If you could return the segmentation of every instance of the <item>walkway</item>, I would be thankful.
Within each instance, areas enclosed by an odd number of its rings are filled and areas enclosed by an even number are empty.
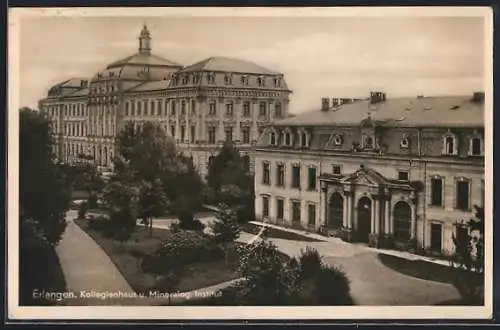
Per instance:
[[[369,249],[365,245],[347,243],[337,239],[331,239],[321,242],[308,242],[269,238],[282,252],[292,256],[298,256],[301,250],[308,246],[317,249],[326,264],[339,267],[345,271],[351,283],[351,293],[357,305],[430,305],[440,302],[459,298],[458,292],[452,285],[413,278],[402,274],[384,266],[377,257],[378,250]],[[134,292],[106,254],[86,233],[71,220],[76,216],[76,212],[68,212],[68,226],[61,242],[57,249],[66,278],[68,289],[78,295],[82,291],[131,293]],[[159,297],[118,299],[82,298],[71,299],[67,301],[66,305],[168,305],[168,297],[163,294]],[[207,288],[174,295],[171,302],[178,302],[183,299],[210,295],[222,288],[230,285],[235,281],[230,281]],[[242,233],[238,241],[245,242],[256,239],[255,235]],[[157,220],[152,225],[157,228],[169,228],[167,221]]]

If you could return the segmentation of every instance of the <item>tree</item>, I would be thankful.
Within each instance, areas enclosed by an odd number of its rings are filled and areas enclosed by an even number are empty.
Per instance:
[[[136,186],[127,182],[123,182],[118,180],[111,180],[104,189],[103,193],[103,197],[108,209],[110,228],[108,229],[114,232],[111,234],[123,235],[120,237],[124,237],[124,232],[129,233],[133,231],[136,225],[138,196],[139,196],[139,188]]]
[[[452,261],[452,266],[456,268],[457,272],[457,276],[454,284],[460,293],[465,303],[474,305],[478,304],[482,306],[484,298],[484,207],[474,206],[475,210],[475,217],[466,222],[462,221],[456,223],[457,232],[461,229],[461,235],[453,235],[453,240],[455,247],[455,251]]]
[[[145,223],[147,223],[149,228],[149,236],[152,237],[153,223],[153,217],[159,216],[164,212],[168,205],[168,200],[163,188],[161,181],[157,179],[152,182],[144,181],[146,180],[141,181],[141,184],[139,189],[140,193],[139,201],[138,212],[139,217],[145,220]]]
[[[242,222],[254,218],[254,177],[250,172],[250,162],[248,156],[241,156],[239,151],[232,143],[228,142],[211,161],[209,165],[207,180],[209,186],[213,192],[215,202],[224,203],[236,210],[238,221]]]
[[[19,189],[20,206],[23,217],[19,220],[31,219],[36,227],[44,236],[48,244],[55,245],[61,238],[66,226],[65,215],[70,205],[70,188],[66,183],[64,175],[53,162],[52,149],[53,142],[50,133],[50,124],[42,115],[35,111],[25,109],[20,112]]]
[[[115,165],[115,179],[142,187],[142,197],[139,204],[139,214],[149,224],[151,232],[153,217],[161,215],[169,208],[178,214],[189,212],[195,212],[201,205],[202,192],[204,191],[204,184],[195,169],[191,159],[180,154],[176,150],[174,141],[169,137],[158,124],[146,123],[141,129],[137,129],[131,124],[125,126],[118,136],[117,156],[114,161]]]
[[[56,276],[55,270],[58,262],[54,247],[60,240],[66,228],[65,214],[70,205],[70,188],[67,184],[64,173],[54,163],[52,152],[53,141],[50,132],[50,123],[39,112],[28,109],[20,109],[19,161],[19,225],[20,299],[20,304],[39,304],[39,301],[33,301],[33,289],[46,289],[50,291],[62,291],[66,288],[58,287],[50,287]],[[40,269],[45,269],[41,273]]]
[[[295,303],[297,295],[300,289],[297,263],[289,262],[285,262],[279,253],[277,248],[273,243],[266,240],[262,240],[254,245],[247,247],[242,252],[243,256],[241,257],[239,270],[245,280],[244,289],[244,304],[267,305],[285,305]]]
[[[214,235],[215,240],[218,244],[222,245],[225,252],[226,264],[228,261],[228,257],[229,253],[228,249],[231,244],[240,236],[241,229],[237,221],[236,215],[234,211],[230,209],[225,205],[221,204],[218,208],[216,215],[216,220],[212,224],[212,228]]]

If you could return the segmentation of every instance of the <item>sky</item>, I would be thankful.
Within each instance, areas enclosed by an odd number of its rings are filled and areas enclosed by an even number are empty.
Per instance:
[[[143,24],[147,24],[152,36],[152,53],[185,65],[191,64],[211,56],[225,56],[249,60],[273,70],[282,72],[289,87],[293,92],[290,99],[290,112],[299,113],[319,108],[322,97],[367,97],[370,90],[385,91],[389,97],[425,95],[461,95],[484,89],[485,40],[483,19],[477,17],[253,17],[25,17],[21,20],[19,41],[20,89],[20,106],[37,107],[38,100],[44,97],[49,87],[72,77],[90,77],[110,63],[137,52],[138,36]]]

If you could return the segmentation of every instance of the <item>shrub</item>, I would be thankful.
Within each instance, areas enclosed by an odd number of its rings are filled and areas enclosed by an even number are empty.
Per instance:
[[[203,231],[205,226],[202,222],[197,219],[195,219],[193,213],[188,211],[184,211],[179,214],[179,228],[186,230]]]
[[[313,281],[313,288],[312,292],[315,305],[327,305],[331,306],[352,305],[353,303],[350,293],[350,283],[345,273],[341,269],[334,267],[322,266],[316,275]]]
[[[321,269],[322,265],[322,259],[320,255],[317,250],[307,246],[305,250],[301,250],[298,262],[299,264],[300,279],[308,279],[312,277],[318,273]]]
[[[145,272],[164,274],[168,269],[181,267],[187,264],[200,261],[209,261],[218,260],[224,257],[224,253],[212,238],[201,233],[192,231],[184,231],[184,230],[172,234],[167,240],[163,241],[155,252],[144,259],[142,263],[142,267]]]
[[[88,228],[92,230],[99,231],[103,231],[109,224],[109,220],[107,217],[100,215],[102,216],[92,217],[88,220]]]
[[[79,205],[78,214],[78,219],[85,219],[88,209],[88,203],[86,202],[84,202]]]

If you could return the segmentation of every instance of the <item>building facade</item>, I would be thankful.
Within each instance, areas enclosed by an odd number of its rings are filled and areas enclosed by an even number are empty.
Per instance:
[[[372,92],[369,98],[350,102],[332,102],[324,97],[321,109],[276,122],[268,127],[260,138],[255,151],[256,215],[265,221],[281,225],[317,231],[339,236],[346,240],[367,242],[370,246],[388,247],[405,247],[416,246],[441,254],[451,253],[453,249],[452,235],[457,234],[456,221],[472,219],[475,205],[484,206],[484,92],[462,97],[443,97],[387,98],[384,93]]]
[[[269,122],[287,117],[290,91],[282,73],[270,70],[251,62],[233,58],[211,57],[187,67],[151,53],[151,36],[145,25],[139,36],[139,48],[137,53],[112,63],[89,79],[74,78],[53,86],[49,91],[47,97],[39,102],[39,108],[51,119],[56,146],[54,151],[58,161],[67,163],[90,162],[106,170],[112,170],[112,161],[114,154],[117,133],[129,122],[138,127],[149,121],[158,122],[176,142],[180,151],[193,157],[194,164],[202,175],[206,174],[210,157],[214,156],[223,142],[229,140],[233,141],[244,154],[248,154],[253,164],[253,148],[264,128]]]

